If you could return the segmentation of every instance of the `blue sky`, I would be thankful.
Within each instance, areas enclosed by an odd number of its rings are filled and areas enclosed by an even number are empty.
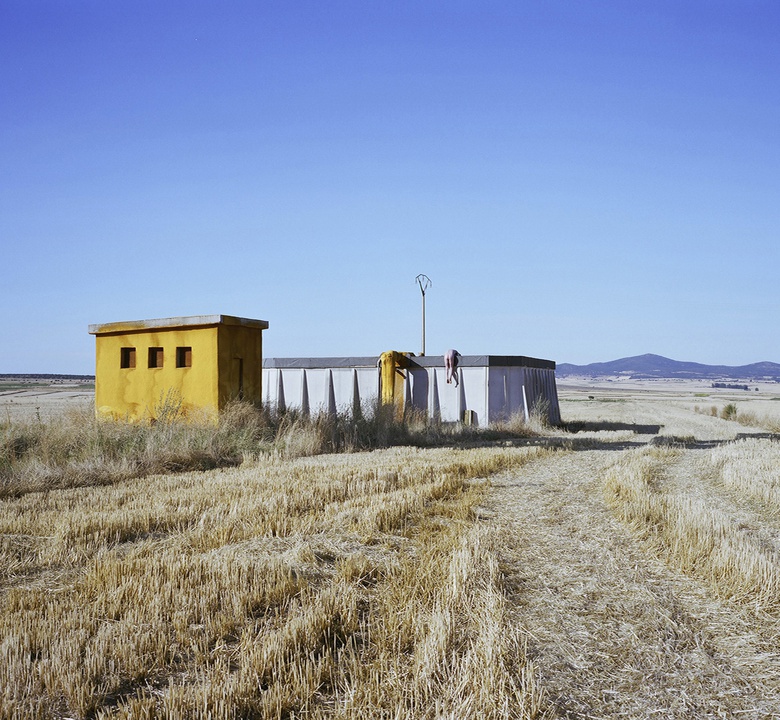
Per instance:
[[[227,314],[267,320],[265,356],[375,355],[389,349],[420,351],[420,298],[414,276],[425,272],[434,283],[427,293],[427,353],[520,354],[580,364],[651,352],[682,360],[733,365],[780,358],[778,274],[780,215],[780,3],[736,0],[490,2],[371,0],[286,1],[0,0],[0,372],[92,373],[95,345],[87,324],[184,315]]]

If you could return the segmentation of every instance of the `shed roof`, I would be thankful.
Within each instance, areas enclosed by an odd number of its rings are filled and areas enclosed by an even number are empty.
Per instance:
[[[360,357],[310,357],[288,358],[265,358],[263,361],[263,368],[287,368],[320,369],[350,368],[365,367],[375,368],[379,359],[378,356]]]
[[[459,366],[464,367],[525,367],[545,369],[556,369],[555,361],[524,356],[488,355],[462,355],[459,360]],[[443,356],[429,356],[417,356],[409,358],[410,366],[433,367],[444,365]]]
[[[378,355],[369,357],[277,358],[267,358],[263,360],[263,368],[303,368],[308,369],[327,368],[375,367],[379,359]],[[461,367],[525,367],[555,370],[556,365],[554,361],[523,356],[473,355],[463,355],[458,362]],[[434,356],[418,356],[408,357],[409,367],[443,367],[445,362],[442,355]]]
[[[199,315],[194,316],[128,321],[89,325],[88,330],[90,334],[97,335],[114,333],[139,332],[150,330],[201,327],[220,325],[228,325],[249,327],[263,330],[269,327],[268,321],[244,318],[226,315]]]

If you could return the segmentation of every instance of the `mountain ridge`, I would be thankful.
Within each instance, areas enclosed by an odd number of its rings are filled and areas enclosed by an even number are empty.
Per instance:
[[[582,375],[594,377],[620,375],[637,379],[646,379],[658,378],[759,380],[780,381],[780,364],[766,361],[739,366],[713,365],[675,360],[651,353],[622,358],[613,361],[592,363],[584,365],[578,365],[567,363],[559,363],[556,367],[556,375],[563,377],[570,375]]]

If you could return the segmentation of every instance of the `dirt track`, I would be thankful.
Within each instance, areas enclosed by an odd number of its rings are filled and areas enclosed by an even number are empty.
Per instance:
[[[563,450],[535,461],[516,472],[494,477],[485,519],[496,525],[504,544],[502,560],[513,619],[527,633],[529,654],[547,694],[553,717],[574,718],[780,718],[780,660],[776,640],[780,618],[775,614],[756,615],[751,609],[722,597],[694,572],[683,572],[617,518],[604,499],[603,478],[610,467],[657,441],[656,434],[646,434],[650,423],[658,423],[657,437],[685,437],[690,445],[679,450],[665,468],[663,483],[681,493],[695,493],[733,518],[733,522],[762,529],[764,547],[776,539],[777,515],[748,508],[713,483],[705,461],[711,445],[734,438],[744,427],[696,412],[689,401],[661,397],[603,404],[600,408],[568,404],[583,417],[591,416],[579,441],[589,438],[583,449]],[[780,544],[772,549],[780,562]]]

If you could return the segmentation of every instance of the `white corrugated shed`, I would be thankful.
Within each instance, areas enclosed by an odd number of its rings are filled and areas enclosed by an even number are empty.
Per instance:
[[[403,383],[403,406],[413,408],[433,419],[448,422],[467,421],[483,426],[519,415],[527,419],[534,411],[543,413],[551,424],[561,423],[555,376],[555,362],[520,356],[467,355],[460,358],[458,370],[458,385],[447,383],[443,357],[407,357],[406,366],[397,368],[397,379]],[[302,358],[266,359],[263,364],[263,384],[265,401],[269,406],[284,409],[294,409],[314,414],[321,412],[352,411],[358,406],[365,407],[375,403],[382,397],[380,357],[345,357],[341,358]]]

